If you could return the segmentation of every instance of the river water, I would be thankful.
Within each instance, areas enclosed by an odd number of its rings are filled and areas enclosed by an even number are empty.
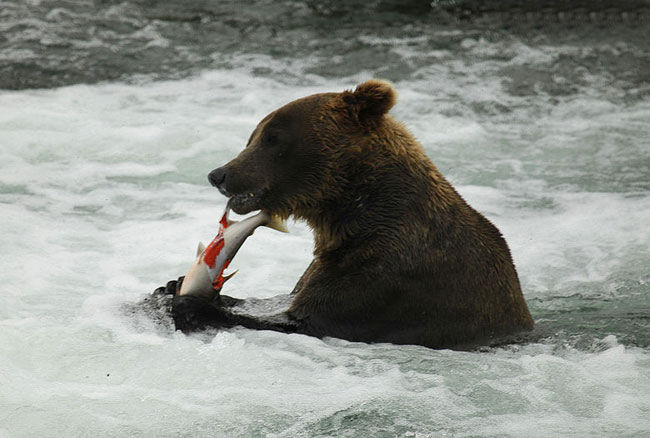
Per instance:
[[[649,10],[646,2],[566,2],[357,1],[326,4],[313,1],[235,2],[5,0],[0,2],[0,258],[0,436],[271,436],[276,437],[379,436],[649,436],[650,430],[650,88]],[[316,92],[347,90],[370,76],[390,79],[400,94],[392,115],[405,122],[458,191],[500,228],[510,245],[525,295],[542,336],[536,342],[468,352],[380,344],[374,345],[239,329],[186,336],[175,332],[168,316],[137,305],[154,288],[188,271],[198,240],[210,241],[226,200],[207,184],[206,173],[236,155],[261,117],[292,99]],[[236,297],[270,297],[290,290],[311,259],[312,233],[303,223],[290,223],[290,235],[262,229],[248,240],[233,263],[240,271],[223,290]]]

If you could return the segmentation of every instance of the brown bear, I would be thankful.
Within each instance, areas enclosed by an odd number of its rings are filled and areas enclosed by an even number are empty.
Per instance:
[[[533,328],[533,322],[522,293],[508,246],[495,226],[465,202],[429,159],[422,147],[403,125],[387,114],[396,101],[396,92],[389,83],[372,79],[349,91],[317,94],[293,101],[266,116],[256,127],[242,152],[229,163],[211,172],[208,180],[229,198],[229,206],[240,215],[259,209],[304,220],[312,227],[315,240],[314,259],[287,299],[286,307],[271,316],[256,316],[246,310],[273,300],[238,300],[220,295],[212,303],[193,297],[174,297],[172,311],[177,328],[186,331],[204,327],[243,327],[301,333],[319,337],[336,337],[353,341],[416,344],[437,348],[460,348],[484,343]],[[170,281],[166,292],[173,293],[180,283]]]

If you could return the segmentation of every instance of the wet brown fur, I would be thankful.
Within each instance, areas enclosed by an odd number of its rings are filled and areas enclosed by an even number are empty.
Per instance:
[[[431,347],[453,347],[482,342],[532,328],[533,322],[523,297],[508,246],[495,226],[465,202],[429,159],[421,146],[403,125],[387,114],[396,101],[395,91],[387,81],[371,80],[360,85],[353,91],[320,94],[297,100],[272,113],[260,123],[242,153],[224,167],[228,191],[234,194],[248,191],[262,194],[257,204],[240,208],[240,212],[255,208],[264,208],[274,213],[306,220],[313,230],[315,240],[314,259],[295,287],[293,303],[286,314],[299,324],[299,332],[317,336],[330,336],[359,341],[425,345]]]

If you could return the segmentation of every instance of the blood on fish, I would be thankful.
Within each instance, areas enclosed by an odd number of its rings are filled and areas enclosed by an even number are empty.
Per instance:
[[[228,279],[223,277],[223,273],[228,266],[231,260],[232,259],[227,259],[224,264],[219,274],[212,283],[212,287],[213,286],[215,290],[220,290],[223,286],[225,282]]]
[[[222,231],[220,231],[213,241],[209,244],[204,253],[204,261],[211,269],[215,267],[216,258],[220,252],[223,248],[225,243]]]
[[[286,232],[286,228],[281,221],[265,212],[261,212],[240,222],[230,222],[227,217],[228,207],[219,221],[218,233],[205,249],[199,244],[200,252],[182,284],[179,295],[194,295],[209,298],[214,297],[213,289],[218,293],[226,281],[232,277],[237,271],[224,276],[225,271],[229,266],[231,260],[245,239],[252,234],[254,229],[262,225],[281,231]],[[229,232],[229,242],[225,240],[225,231],[232,226]],[[217,270],[217,260],[220,264]]]
[[[224,214],[219,222],[219,230],[217,235],[207,247],[204,252],[204,261],[211,269],[214,268],[216,259],[219,254],[223,248],[225,243],[224,238],[224,231],[228,226],[227,217],[227,213]]]
[[[225,211],[219,223],[224,230],[228,227],[227,214],[227,210]]]

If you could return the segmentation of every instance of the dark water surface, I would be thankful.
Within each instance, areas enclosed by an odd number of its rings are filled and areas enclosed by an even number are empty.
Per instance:
[[[126,1],[3,1],[0,11],[0,87],[8,89],[48,88],[71,84],[115,80],[166,79],[184,77],[206,69],[245,67],[253,73],[285,81],[305,82],[311,74],[329,77],[349,76],[363,70],[369,75],[383,77],[394,81],[409,78],[425,65],[455,61],[462,63],[503,62],[516,55],[510,50],[468,55],[462,42],[469,38],[482,38],[491,42],[500,41],[506,46],[521,43],[534,47],[570,45],[576,50],[548,61],[500,71],[510,93],[519,96],[542,94],[555,95],[571,94],[589,84],[589,76],[606,75],[620,98],[638,98],[646,95],[650,59],[647,40],[650,9],[648,1],[486,1],[345,1],[335,2],[297,1]],[[269,61],[250,62],[258,55],[264,55]]]

